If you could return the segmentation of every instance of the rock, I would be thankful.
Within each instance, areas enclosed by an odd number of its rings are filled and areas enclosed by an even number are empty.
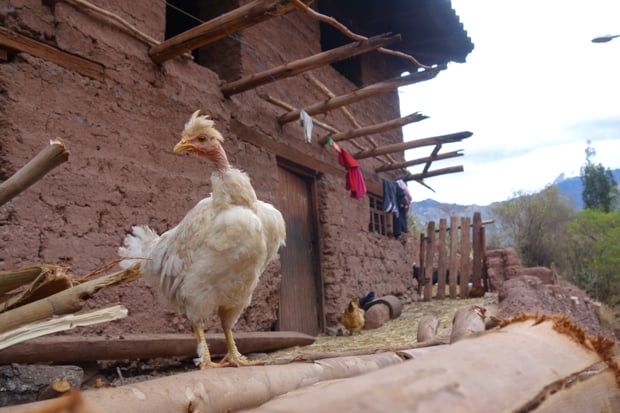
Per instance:
[[[81,385],[83,376],[83,370],[76,366],[20,365],[22,364],[13,364],[9,365],[0,366],[0,406],[12,405],[33,402],[39,400],[47,399],[58,395],[58,389],[64,386],[57,386],[58,383],[65,382],[72,388],[79,389]]]
[[[366,311],[365,318],[365,329],[369,330],[371,329],[375,329],[382,326],[386,322],[390,320],[390,311],[389,307],[385,304],[381,303],[377,303],[372,306]]]
[[[431,341],[431,339],[435,338],[439,324],[439,320],[436,314],[426,314],[418,321],[417,342]]]

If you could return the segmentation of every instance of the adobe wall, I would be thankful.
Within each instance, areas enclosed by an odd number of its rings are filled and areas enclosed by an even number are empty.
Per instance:
[[[220,94],[220,78],[211,70],[180,57],[156,66],[147,55],[148,46],[105,19],[62,2],[47,3],[36,0],[23,0],[0,6],[0,25],[105,65],[105,80],[93,80],[39,58],[21,52],[0,65],[0,179],[4,180],[35,155],[51,138],[61,137],[72,152],[69,161],[0,209],[0,268],[9,269],[42,262],[68,265],[77,276],[88,273],[116,258],[116,250],[132,224],[148,224],[160,233],[174,226],[197,201],[210,193],[210,167],[195,157],[173,155],[172,150],[190,113],[199,108],[211,116],[226,138],[225,147],[231,163],[249,172],[259,199],[276,203],[278,180],[276,156],[229,133],[229,121],[233,118],[277,141],[303,149],[300,126],[296,122],[280,127],[274,118],[283,112],[260,99],[254,90],[226,99]],[[344,187],[344,168],[340,176],[322,175],[318,182],[321,247],[321,270],[324,281],[328,325],[333,324],[349,298],[372,290],[379,294],[397,294],[408,300],[410,292],[412,252],[418,243],[383,238],[367,232],[368,199],[352,200]],[[129,318],[86,331],[100,334],[190,331],[187,321],[162,307],[156,293],[141,281],[100,292],[89,304],[95,306],[121,301],[130,311]],[[257,25],[243,33],[243,38],[265,65],[272,66],[319,52],[318,24],[298,12]],[[278,312],[279,264],[276,260],[263,275],[251,305],[237,325],[238,330],[269,330],[274,326]],[[97,5],[119,15],[152,37],[163,39],[165,16],[164,3],[106,0]],[[349,106],[361,124],[367,125],[399,116],[395,92]],[[325,98],[300,78],[292,79],[260,89],[290,103],[308,104]],[[312,72],[338,94],[356,88],[329,66]],[[338,110],[317,117],[344,131],[351,128]],[[242,51],[242,63],[245,74],[258,71],[255,61]],[[338,165],[335,154],[326,149],[320,152],[321,159]],[[403,140],[397,131],[377,142]],[[363,168],[370,168],[379,161],[372,159],[362,161]],[[356,148],[346,144],[342,145],[353,153]]]

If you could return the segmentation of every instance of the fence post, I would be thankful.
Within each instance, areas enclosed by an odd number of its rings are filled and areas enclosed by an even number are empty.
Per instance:
[[[431,220],[428,224],[427,239],[427,243],[426,260],[424,272],[424,280],[426,281],[426,285],[424,287],[424,301],[432,301],[432,289],[433,285],[432,280],[433,266],[435,250],[435,222]]]
[[[480,212],[475,212],[473,218],[473,264],[472,283],[472,287],[477,287],[481,285],[482,256],[482,250],[481,233],[482,223],[481,216]]]
[[[471,245],[469,232],[470,224],[470,218],[466,217],[461,218],[461,249],[460,272],[460,285],[459,294],[460,298],[468,298],[468,286],[470,271],[470,266],[471,262],[470,259]]]
[[[441,218],[439,222],[439,238],[437,246],[438,250],[438,280],[437,284],[438,288],[436,297],[439,299],[445,299],[446,273],[447,266],[446,263],[446,237],[447,221],[445,218]]]
[[[459,271],[458,250],[458,218],[455,216],[450,216],[450,239],[449,262],[450,260],[449,268],[450,272],[449,283],[450,285],[449,290],[450,294],[450,298],[455,299],[457,294],[457,279]]]
[[[426,264],[426,240],[425,235],[422,231],[420,234],[419,255],[418,278],[418,285],[417,287],[419,296],[422,296],[423,291],[422,286],[422,281],[424,277]]]

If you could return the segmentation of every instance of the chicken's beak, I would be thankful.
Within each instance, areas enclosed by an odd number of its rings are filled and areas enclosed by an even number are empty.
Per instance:
[[[188,150],[192,148],[192,146],[189,142],[188,138],[187,137],[183,137],[181,141],[176,144],[173,149],[174,154],[175,153],[180,153]]]

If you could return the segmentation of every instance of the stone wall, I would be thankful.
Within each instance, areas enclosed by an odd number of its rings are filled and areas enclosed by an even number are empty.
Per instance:
[[[105,65],[105,77],[102,81],[90,79],[50,62],[25,53],[11,54],[8,61],[0,61],[0,179],[6,179],[47,144],[48,139],[60,136],[71,151],[69,161],[0,209],[0,268],[13,268],[41,262],[68,265],[76,275],[86,274],[116,258],[116,250],[132,224],[147,224],[160,233],[174,226],[196,202],[210,193],[210,168],[199,158],[174,155],[172,150],[189,115],[198,108],[211,116],[226,138],[224,145],[231,163],[249,172],[259,198],[274,203],[278,200],[277,158],[273,154],[230,133],[229,120],[235,119],[275,141],[305,150],[300,127],[296,122],[279,127],[275,117],[283,112],[262,100],[254,90],[225,99],[219,90],[220,78],[214,72],[187,59],[178,57],[159,66],[148,58],[148,46],[111,21],[64,2],[21,0],[0,6],[0,22],[6,28]],[[341,175],[323,174],[318,180],[321,247],[321,264],[328,324],[333,323],[350,297],[374,291],[379,295],[388,294],[410,297],[410,269],[418,243],[385,238],[368,233],[368,199],[352,200],[344,188],[344,168]],[[265,22],[241,33],[241,39],[263,63],[270,67],[319,52],[318,23],[297,12]],[[190,331],[186,320],[163,307],[156,293],[139,281],[99,293],[89,304],[95,306],[119,301],[130,309],[130,318],[90,330],[104,335],[127,330],[135,333]],[[278,313],[279,264],[276,260],[263,275],[251,305],[237,325],[238,329],[270,330],[274,326]],[[97,5],[115,13],[154,38],[162,39],[165,28],[165,3],[104,0]],[[399,116],[396,92],[349,106],[363,126]],[[325,98],[299,77],[258,89],[294,104],[306,105]],[[351,91],[356,87],[329,66],[312,72],[338,94]],[[352,128],[338,110],[317,117],[343,131]],[[244,75],[259,71],[253,57],[242,49],[241,59]],[[322,161],[339,165],[334,152],[325,149],[317,155]],[[403,140],[399,131],[383,136],[379,142]],[[366,172],[379,163],[374,158],[361,162]],[[342,146],[354,152],[350,142]],[[318,139],[323,132],[315,132],[313,139]]]

